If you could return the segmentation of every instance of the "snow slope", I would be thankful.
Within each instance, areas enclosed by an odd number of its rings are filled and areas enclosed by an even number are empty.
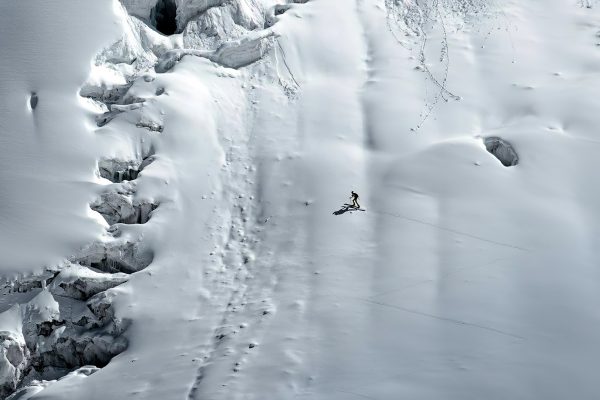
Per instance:
[[[24,364],[9,366],[9,350],[36,353],[34,330],[51,329],[47,359],[20,399],[353,399],[537,399],[596,399],[600,322],[594,307],[600,299],[598,272],[597,150],[600,20],[597,3],[557,0],[540,2],[433,0],[312,0],[305,3],[239,0],[202,11],[205,1],[179,2],[179,33],[166,39],[127,14],[119,2],[2,5],[2,49],[11,49],[1,63],[2,189],[2,269],[8,282],[1,305],[2,374],[20,374]],[[94,345],[100,370],[65,363],[53,341],[65,336]],[[490,136],[510,142],[519,157],[517,165],[506,167],[484,146]],[[359,193],[364,212],[342,208],[352,188]],[[124,5],[143,21],[152,6],[131,0]],[[77,325],[79,309],[92,320],[99,323]],[[39,104],[32,110],[31,93],[36,91]]]
[[[89,184],[93,177],[95,148],[93,136],[86,124],[85,112],[76,94],[89,73],[90,61],[99,48],[118,35],[111,6],[89,1],[73,7],[67,2],[44,5],[33,2],[20,2],[18,6],[5,2],[1,3],[2,33],[0,42],[5,60],[0,65],[0,86],[3,98],[0,104],[0,120],[2,135],[0,150],[1,175],[0,179],[2,212],[0,216],[0,241],[3,245],[0,266],[3,271],[12,272],[34,270],[57,261],[75,248],[98,234],[102,229],[86,212],[86,203],[90,195]],[[32,110],[29,99],[36,92],[38,100],[36,108]]]

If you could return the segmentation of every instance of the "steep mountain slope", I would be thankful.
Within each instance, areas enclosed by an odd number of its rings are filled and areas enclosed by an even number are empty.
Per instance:
[[[0,64],[1,110],[2,269],[5,280],[0,318],[2,395],[22,399],[112,398],[175,399],[416,399],[595,398],[600,323],[593,307],[599,302],[597,209],[600,191],[595,187],[598,115],[600,16],[595,3],[434,0],[334,0],[288,1],[125,0],[108,2],[2,4],[2,44],[8,55]],[[342,206],[353,188],[366,212]]]

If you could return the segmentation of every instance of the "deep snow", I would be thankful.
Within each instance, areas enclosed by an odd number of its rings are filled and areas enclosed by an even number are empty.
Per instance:
[[[600,191],[596,186],[600,75],[600,15],[596,2],[549,0],[543,2],[434,0],[385,0],[237,1],[177,0],[177,34],[165,38],[151,29],[154,0],[99,1],[1,3],[0,120],[0,216],[1,270],[7,282],[0,304],[0,382],[16,383],[33,362],[39,367],[24,380],[23,399],[380,399],[596,399],[600,328],[595,305],[600,301],[598,228]],[[351,189],[358,192],[365,212],[334,213],[346,203]]]

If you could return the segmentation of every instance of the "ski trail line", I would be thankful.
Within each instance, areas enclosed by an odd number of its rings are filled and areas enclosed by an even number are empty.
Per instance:
[[[505,247],[511,248],[525,252],[530,252],[531,250],[526,248],[515,245],[510,244],[497,241],[468,233],[445,227],[437,225],[432,223],[409,217],[399,214],[382,211],[374,211],[377,213],[387,215],[428,226],[459,235],[475,239],[481,241]]]
[[[409,313],[452,323],[457,325],[471,327],[491,332],[510,337],[521,340],[526,340],[526,338],[522,336],[487,326],[451,318],[447,317],[444,317],[399,306],[387,303],[361,298],[361,300],[365,302],[399,310]]]

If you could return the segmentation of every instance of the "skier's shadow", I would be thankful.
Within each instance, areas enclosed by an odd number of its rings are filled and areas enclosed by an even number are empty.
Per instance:
[[[349,211],[356,210],[352,205],[348,204],[344,204],[339,210],[333,212],[334,215],[341,215]]]

